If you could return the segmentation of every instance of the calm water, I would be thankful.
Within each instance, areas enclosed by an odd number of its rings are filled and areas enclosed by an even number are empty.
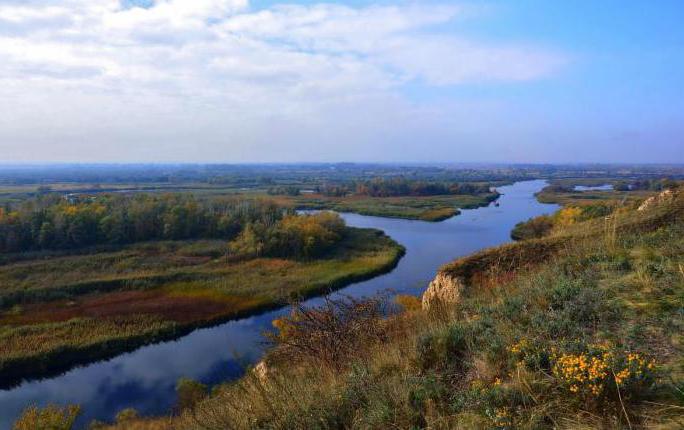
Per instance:
[[[608,191],[613,190],[613,185],[611,184],[602,184],[604,185],[592,186],[587,186],[577,185],[574,187],[574,191]]]
[[[239,376],[247,365],[258,360],[263,351],[261,332],[271,327],[271,321],[285,313],[287,309],[271,312],[230,322],[211,328],[198,330],[177,340],[143,347],[133,352],[120,355],[112,359],[77,368],[57,377],[25,383],[11,390],[0,391],[0,429],[9,428],[14,419],[27,404],[81,404],[83,408],[81,422],[84,426],[93,419],[111,420],[118,410],[132,406],[145,415],[161,414],[169,410],[175,400],[174,384],[181,377],[189,377],[211,385]],[[442,264],[481,249],[509,241],[510,230],[518,222],[539,215],[554,212],[558,206],[538,203],[532,195],[544,186],[545,181],[526,181],[498,188],[503,195],[498,202],[487,207],[463,211],[461,215],[439,223],[391,219],[348,214],[342,215],[350,226],[380,228],[407,248],[407,253],[393,272],[370,280],[351,285],[342,290],[345,294],[357,296],[369,295],[381,290],[392,289],[403,294],[420,294]],[[321,299],[311,299],[311,304]]]

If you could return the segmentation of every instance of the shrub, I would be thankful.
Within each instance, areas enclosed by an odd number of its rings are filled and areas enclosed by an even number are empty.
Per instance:
[[[117,413],[115,420],[117,424],[121,424],[139,418],[138,411],[133,408],[126,408]]]
[[[530,396],[515,388],[496,385],[483,391],[482,398],[484,413],[491,421],[494,428],[499,429],[511,429],[516,427],[517,416],[521,414],[523,408],[532,402]]]
[[[468,348],[466,338],[466,330],[461,324],[453,324],[445,329],[426,335],[419,339],[417,349],[417,355],[418,365],[422,370],[452,368],[462,369],[465,356]]]
[[[386,328],[382,321],[386,297],[382,296],[360,299],[345,296],[339,299],[325,296],[323,306],[311,308],[295,304],[291,315],[273,322],[279,330],[277,334],[266,334],[275,345],[273,355],[291,361],[313,359],[333,367],[338,367],[344,364],[348,358],[374,343],[384,339],[386,335]]]
[[[533,341],[524,338],[510,346],[509,351],[515,363],[522,363],[528,368],[534,370],[547,370],[550,365],[550,352],[547,344],[541,342]]]
[[[524,240],[544,237],[545,236],[550,233],[554,225],[552,216],[540,216],[517,224],[515,226],[511,232],[511,238],[514,240]]]
[[[591,345],[576,352],[554,352],[551,357],[553,375],[562,387],[570,394],[586,403],[595,404],[605,400],[616,399],[622,402],[633,399],[645,394],[655,380],[655,360],[646,358],[643,353],[624,351],[604,345]]]
[[[409,295],[397,295],[395,298],[395,302],[405,311],[409,312],[413,312],[421,310],[422,306],[421,299],[415,296]]]
[[[562,277],[546,295],[548,303],[548,308],[538,310],[532,317],[532,324],[538,327],[542,333],[551,338],[577,338],[595,329],[599,323],[605,323],[615,320],[622,311],[616,302],[603,290],[598,289],[593,282],[588,282],[580,278],[571,281]]]
[[[16,430],[71,430],[80,412],[80,407],[76,405],[69,405],[64,407],[60,407],[55,405],[49,405],[43,408],[35,406],[31,406],[24,410],[21,415],[14,424],[13,429]]]
[[[176,387],[177,399],[177,406],[179,410],[190,409],[194,407],[199,402],[205,398],[208,394],[208,389],[206,385],[194,380],[187,378],[182,378],[178,380]]]
[[[616,255],[611,263],[611,267],[616,270],[621,271],[626,271],[631,269],[632,267],[629,256],[622,254]]]

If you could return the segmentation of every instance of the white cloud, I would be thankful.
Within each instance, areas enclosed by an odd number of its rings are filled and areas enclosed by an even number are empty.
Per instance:
[[[420,114],[420,109],[400,97],[402,86],[410,82],[428,86],[460,85],[475,82],[511,82],[538,79],[551,74],[566,62],[564,55],[525,45],[480,43],[439,28],[449,24],[463,12],[459,6],[434,4],[355,7],[327,4],[307,6],[282,5],[261,11],[250,10],[247,0],[157,0],[150,8],[123,7],[118,0],[0,1],[0,111],[0,148],[8,158],[25,156],[16,142],[43,150],[47,155],[88,152],[87,144],[74,142],[75,137],[116,144],[110,156],[139,156],[140,142],[150,144],[158,152],[160,142],[176,145],[179,155],[195,124],[205,127],[194,135],[203,149],[218,154],[249,153],[248,145],[273,145],[264,142],[281,138],[262,131],[269,126],[283,130],[282,140],[325,135],[325,129],[336,129],[340,124],[359,124],[369,129],[368,115],[378,115],[378,121],[395,121]],[[366,138],[377,137],[377,131],[367,129]]]

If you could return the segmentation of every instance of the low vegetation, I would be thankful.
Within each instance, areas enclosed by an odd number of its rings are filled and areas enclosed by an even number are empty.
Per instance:
[[[31,406],[27,408],[13,426],[13,430],[49,430],[68,430],[72,429],[80,412],[80,408],[76,406],[71,406],[61,407],[54,405],[49,405],[41,409],[35,406]]]
[[[296,297],[304,297],[328,291],[391,270],[404,252],[402,247],[378,230],[347,228],[337,215],[329,213],[307,216],[285,215],[268,229],[259,223],[249,223],[233,241],[175,241],[138,243],[110,252],[89,253],[14,262],[0,266],[0,373],[3,385],[9,385],[25,376],[34,377],[134,348],[142,344],[178,336],[194,328],[281,305]]]
[[[350,212],[365,215],[418,220],[435,222],[444,220],[459,214],[459,209],[470,209],[488,205],[498,197],[498,193],[485,193],[487,194],[468,195],[409,196],[399,197],[371,197],[359,195],[353,195],[342,197],[332,197],[315,194],[303,195],[287,202],[301,209],[326,209],[341,212]]]
[[[608,180],[590,181],[578,179],[557,180],[537,194],[539,200],[548,203],[557,203],[564,206],[561,210],[551,215],[540,216],[517,224],[511,233],[511,237],[515,240],[521,240],[539,238],[554,234],[563,234],[574,226],[579,224],[581,229],[585,228],[584,221],[593,220],[601,220],[608,221],[614,213],[634,211],[647,198],[655,196],[659,190],[670,189],[676,189],[680,186],[680,182],[668,179],[658,180],[648,180],[622,181]],[[604,184],[608,183],[614,186],[614,190],[573,191],[576,184],[588,186]],[[621,186],[628,183],[630,186]]]
[[[511,233],[511,237],[515,240],[519,240],[539,238],[547,236],[555,232],[562,232],[569,227],[588,220],[608,217],[617,210],[633,210],[637,207],[633,205],[627,206],[623,203],[620,204],[614,201],[611,200],[592,204],[583,204],[575,206],[569,205],[551,215],[544,215],[516,224]]]
[[[326,306],[313,310],[297,309],[291,317],[277,324],[280,329],[273,352],[267,358],[261,372],[250,372],[240,380],[215,388],[212,394],[175,417],[135,421],[136,428],[115,425],[111,428],[169,429],[334,428],[450,428],[461,429],[562,428],[637,428],[680,429],[684,423],[684,221],[684,197],[681,193],[646,210],[625,209],[613,212],[610,224],[590,219],[560,233],[488,250],[445,266],[441,272],[465,285],[458,302],[422,309],[405,296],[400,299],[404,312],[386,319],[377,311],[380,299]],[[338,346],[332,333],[355,333],[351,340]],[[360,324],[373,330],[355,330]]]

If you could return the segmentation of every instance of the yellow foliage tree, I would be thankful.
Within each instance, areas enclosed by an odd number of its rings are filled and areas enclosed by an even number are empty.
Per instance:
[[[569,206],[560,210],[556,215],[556,225],[561,226],[568,226],[574,224],[580,217],[582,213],[582,208]]]

